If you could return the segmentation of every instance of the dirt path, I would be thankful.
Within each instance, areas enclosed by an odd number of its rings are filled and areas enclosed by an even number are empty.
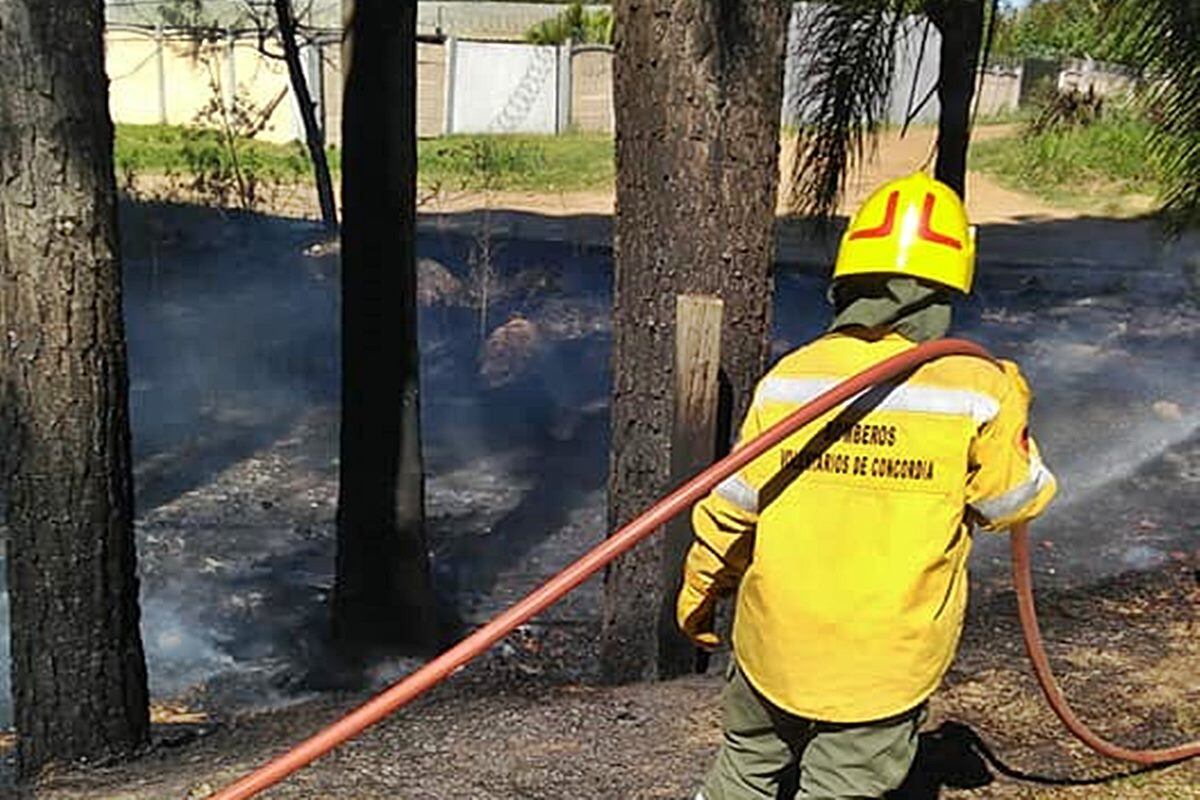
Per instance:
[[[912,129],[903,139],[897,133],[884,135],[874,159],[848,181],[846,194],[842,204],[842,213],[851,213],[872,190],[885,181],[903,176],[920,168],[930,156],[936,132],[933,128]],[[979,224],[1022,221],[1033,219],[1069,219],[1081,215],[1076,211],[1050,205],[1036,198],[1006,189],[985,175],[973,171],[968,173],[967,190],[968,208],[972,222]],[[978,141],[1010,135],[1015,132],[1012,125],[981,126],[973,136]],[[781,164],[791,163],[791,148],[785,148]]]
[[[614,209],[614,192],[607,189],[565,193],[494,192],[490,196],[475,192],[449,193],[429,199],[422,210],[432,213],[452,213],[477,210],[489,204],[492,208],[553,216],[586,214],[611,215]],[[897,132],[884,134],[874,157],[849,179],[841,209],[842,213],[851,213],[868,193],[884,181],[902,176],[920,168],[929,158],[936,132],[932,127],[911,129],[903,139]],[[968,204],[972,220],[978,223],[988,223],[1037,219],[1067,219],[1079,216],[1079,212],[1050,205],[1038,199],[1003,188],[982,173],[972,172],[968,176]],[[781,185],[779,211],[782,215],[788,211],[786,203],[789,167],[794,154],[794,142],[786,141],[781,152]],[[1013,134],[1013,125],[982,126],[975,134],[977,141]]]
[[[589,215],[610,216],[614,213],[614,189],[604,188],[581,191],[559,192],[445,190],[423,199],[421,211],[427,214],[446,214],[476,211],[486,208],[553,217]],[[921,167],[929,159],[936,130],[929,127],[912,128],[903,139],[898,132],[884,133],[876,153],[864,167],[849,178],[841,212],[850,213],[871,190],[884,181],[910,173]],[[1006,189],[981,173],[971,172],[968,176],[968,204],[973,222],[986,223],[1075,218],[1083,212],[1048,204],[1036,198]],[[319,219],[319,211],[312,187],[306,184],[261,187],[263,210],[284,216]],[[134,189],[145,196],[160,199],[188,199],[188,192],[160,176],[144,175],[137,178]],[[785,140],[781,154],[781,184],[779,214],[786,214],[788,177],[794,147],[792,142]],[[980,127],[974,135],[977,141],[1013,134],[1013,125],[993,125]]]

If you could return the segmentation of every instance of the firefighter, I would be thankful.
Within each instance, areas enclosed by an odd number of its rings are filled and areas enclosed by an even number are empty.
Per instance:
[[[693,509],[694,541],[688,553],[676,611],[680,627],[698,646],[711,649],[720,644],[712,625],[717,598],[736,592],[731,664],[723,698],[723,744],[696,800],[742,800],[776,798],[783,772],[798,769],[798,798],[877,798],[901,784],[913,762],[926,702],[952,661],[963,624],[967,595],[967,561],[975,529],[1002,531],[1043,511],[1057,488],[1026,428],[1030,391],[1015,364],[954,355],[923,365],[901,381],[878,387],[805,427],[722,483]],[[843,380],[918,343],[942,337],[950,326],[952,300],[971,291],[976,245],[963,203],[953,190],[922,172],[885,184],[864,202],[841,241],[829,294],[836,314],[828,333],[783,357],[758,384],[740,436],[749,441],[797,408]]]

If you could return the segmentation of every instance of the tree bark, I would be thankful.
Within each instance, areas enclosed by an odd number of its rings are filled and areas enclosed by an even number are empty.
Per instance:
[[[139,625],[125,353],[110,122],[103,59],[103,4],[97,0],[9,0],[0,5],[0,327],[0,436],[10,538],[7,569],[11,604],[12,686],[21,771],[29,776],[48,762],[110,758],[129,754],[147,741],[148,723],[146,671]]]
[[[415,250],[416,174],[416,3],[387,0],[357,0],[347,11],[343,137],[342,318],[342,396],[336,575],[333,607],[335,636],[341,641],[425,651],[437,644],[437,623],[424,530],[424,476],[421,456]]]
[[[950,186],[965,200],[966,188],[967,155],[970,137],[972,102],[975,94],[977,69],[982,41],[984,14],[984,0],[933,0],[927,4],[927,12],[942,36],[940,51],[938,95],[941,108],[939,117],[935,177]]]
[[[614,79],[616,98],[617,213],[615,225],[614,364],[608,521],[615,530],[669,489],[675,299],[682,292],[710,294],[725,300],[721,350],[721,375],[728,386],[733,419],[741,418],[765,360],[772,292],[773,230],[776,200],[784,44],[790,4],[747,0],[618,0],[614,6],[616,21]],[[663,598],[662,539],[654,539],[613,565],[607,573],[601,655],[604,676],[614,682],[652,677],[656,673],[658,614]]]
[[[328,161],[325,149],[325,136],[316,116],[314,102],[301,65],[300,52],[296,40],[296,24],[291,0],[273,0],[285,60],[288,70],[291,87],[296,98],[305,132],[306,144],[313,164],[314,176],[323,223],[327,229],[336,230],[338,226],[337,211]]]

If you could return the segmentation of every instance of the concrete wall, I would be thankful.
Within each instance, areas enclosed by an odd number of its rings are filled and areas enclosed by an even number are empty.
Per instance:
[[[559,129],[559,53],[556,47],[490,42],[456,42],[452,56],[453,68],[450,78],[450,118],[446,130],[457,133],[556,133]]]
[[[1067,61],[1063,62],[1041,59],[1025,59],[1016,62],[996,65],[986,70],[977,86],[980,114],[986,116],[1016,111],[1020,106],[1036,101],[1041,93],[1048,91],[1092,91],[1103,97],[1118,98],[1127,96],[1137,87],[1139,78],[1133,70],[1120,66],[1091,61]]]
[[[1138,81],[1137,73],[1123,66],[1088,60],[1072,60],[1063,61],[1058,77],[1058,86],[1060,91],[1075,90],[1086,92],[1090,91],[1102,97],[1114,98],[1127,96],[1136,88]]]
[[[935,123],[940,113],[940,105],[936,93],[940,57],[941,37],[937,30],[923,18],[909,17],[901,24],[900,35],[895,44],[895,71],[887,105],[887,121],[902,125],[911,118],[912,123],[924,124]]]
[[[1019,106],[1021,97],[1022,71],[1021,66],[996,66],[986,70],[980,77],[976,85],[978,110],[979,115],[985,117],[1015,112]]]
[[[612,53],[611,48],[582,48],[572,53],[571,62],[570,126],[575,131],[609,133],[614,130],[614,113],[612,83]]]
[[[446,49],[443,45],[420,42],[417,47],[418,76],[417,99],[417,132],[419,137],[429,138],[441,135],[444,131],[446,76]],[[321,60],[323,76],[324,120],[327,143],[337,146],[341,146],[341,134],[343,99],[343,75],[341,67],[341,47],[336,41],[321,45]]]
[[[431,137],[440,135],[445,132],[447,77],[447,49],[444,45],[419,43],[417,57],[418,64],[417,111],[418,137]]]
[[[117,122],[144,124],[166,123],[168,119],[166,106],[167,100],[160,82],[161,70],[165,67],[159,42],[152,36],[142,33],[117,30],[108,32],[105,39],[107,73],[110,81],[110,112]]]
[[[291,98],[286,66],[280,61],[263,57],[254,42],[243,40],[233,44],[223,41],[199,46],[184,38],[160,35],[153,30],[110,29],[106,34],[106,66],[110,81],[110,114],[119,123],[191,125],[216,98],[229,105],[236,96],[246,109],[267,116],[259,137],[267,141],[286,142],[300,137],[302,131],[295,106]]]
[[[498,2],[454,0],[448,2],[418,1],[418,30],[420,34],[496,40],[523,40],[527,31],[532,27],[559,14],[568,7],[566,3]],[[161,10],[170,0],[105,0],[106,21],[111,26],[153,26],[162,20]],[[342,28],[342,0],[303,0],[295,4],[300,21],[307,29],[335,33]],[[246,0],[204,0],[202,18],[221,27],[243,27],[247,25]],[[252,0],[260,14],[269,14],[269,1]],[[585,9],[592,11],[610,7],[598,4],[585,4]]]
[[[342,139],[341,134],[343,99],[343,76],[341,66],[341,53],[340,42],[330,42],[321,47],[322,59],[325,136],[328,143],[340,147]]]
[[[612,48],[587,46],[571,50],[509,42],[484,42],[449,39],[444,42],[418,44],[418,135],[428,137],[451,133],[560,133],[570,129],[594,132],[613,131]],[[235,94],[257,112],[270,112],[259,138],[282,143],[302,137],[302,129],[283,61],[263,56],[252,34],[198,46],[186,38],[149,28],[113,27],[106,31],[107,67],[111,82],[110,107],[114,120],[124,123],[193,125],[215,96],[230,104]],[[1088,61],[1059,63],[1028,61],[990,68],[978,83],[980,114],[987,116],[1013,111],[1041,86],[1095,91],[1108,97],[1128,93],[1136,84],[1136,75],[1122,68]],[[914,17],[906,21],[896,47],[896,72],[886,108],[887,121],[900,125],[922,101],[915,122],[935,122],[940,108],[931,91],[936,81],[940,36],[922,20]],[[335,40],[304,49],[304,62],[330,144],[340,144],[342,79],[339,42]],[[811,7],[797,4],[790,27],[785,84],[784,122],[800,122],[811,109],[802,109],[801,48]]]

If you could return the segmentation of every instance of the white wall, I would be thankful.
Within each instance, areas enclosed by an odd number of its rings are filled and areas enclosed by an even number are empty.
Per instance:
[[[450,111],[447,129],[455,133],[535,133],[554,134],[558,129],[559,56],[557,47],[489,42],[457,41],[454,45]]]

